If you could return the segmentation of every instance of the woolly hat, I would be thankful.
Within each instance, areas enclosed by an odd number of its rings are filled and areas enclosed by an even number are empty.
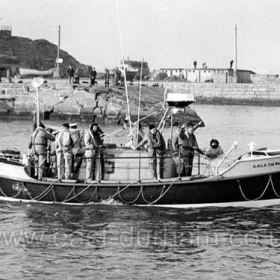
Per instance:
[[[155,128],[155,125],[151,124],[149,127],[149,130],[151,130]]]

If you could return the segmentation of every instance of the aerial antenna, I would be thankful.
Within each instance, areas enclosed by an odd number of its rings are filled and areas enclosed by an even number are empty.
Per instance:
[[[121,48],[122,59],[122,63],[124,78],[125,89],[127,105],[127,110],[129,125],[130,131],[130,135],[132,132],[132,128],[130,112],[129,100],[128,93],[127,83],[126,76],[126,72],[124,60],[123,42],[122,38],[121,25],[120,18],[119,13],[120,15],[119,9],[119,5],[118,0],[116,0],[116,8],[118,23],[118,28],[120,40]]]

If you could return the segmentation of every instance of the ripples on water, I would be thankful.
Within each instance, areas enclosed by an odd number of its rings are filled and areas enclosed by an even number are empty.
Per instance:
[[[0,239],[2,275],[3,279],[121,279],[253,279],[277,279],[279,272],[279,246],[280,230],[279,217],[280,207],[256,209],[226,208],[191,209],[187,210],[177,209],[164,209],[153,207],[136,207],[101,205],[81,207],[50,205],[0,204],[1,235]]]
[[[165,209],[153,207],[135,207],[108,205],[80,206],[38,205],[0,203],[0,241],[1,279],[210,279],[279,279],[279,255],[278,251],[280,234],[279,207],[252,209],[230,208],[178,209]],[[206,123],[206,128],[199,129],[196,134],[201,147],[207,146],[211,138],[218,138],[226,151],[234,141],[238,139],[241,152],[248,150],[247,142],[253,141],[262,146],[274,148],[279,147],[280,109],[263,107],[219,106],[196,106],[197,111]],[[25,152],[29,140],[31,129],[30,121],[17,121],[1,121],[0,148],[16,147]],[[114,141],[121,144],[126,133],[121,132],[121,137],[114,134]],[[105,132],[112,133],[120,128],[112,127],[104,127]],[[58,125],[58,121],[48,123]],[[83,122],[80,127],[88,127]]]

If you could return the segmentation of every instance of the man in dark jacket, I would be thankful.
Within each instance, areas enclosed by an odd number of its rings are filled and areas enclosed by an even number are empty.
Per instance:
[[[92,123],[89,128],[90,129],[85,132],[84,139],[85,146],[86,168],[86,180],[101,180],[102,178],[102,152],[103,142],[101,136],[100,131],[102,131],[96,123]]]
[[[96,73],[95,67],[93,67],[90,73],[90,86],[94,86],[96,81],[97,71]]]
[[[69,81],[71,85],[73,82],[74,72],[75,72],[71,65],[70,65],[68,69],[67,70],[68,75],[69,77]]]
[[[182,172],[184,176],[191,176],[192,172],[193,165],[194,153],[195,150],[201,153],[203,152],[199,149],[197,141],[195,136],[193,132],[194,131],[193,126],[189,125],[186,128],[182,127],[178,133],[178,135],[174,138],[173,145],[174,150],[179,153],[183,160],[182,167]]]
[[[37,175],[38,176],[38,180],[42,180],[43,174],[47,159],[47,150],[48,140],[53,141],[55,140],[55,137],[51,134],[46,131],[43,123],[39,123],[39,125],[32,134],[31,136],[31,140],[29,144],[29,149],[31,149],[35,159],[35,176]]]

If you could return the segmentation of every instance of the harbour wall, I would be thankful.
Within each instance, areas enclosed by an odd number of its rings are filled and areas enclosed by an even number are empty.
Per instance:
[[[166,83],[161,86],[165,86],[175,91],[180,91],[180,90],[194,94],[197,103],[214,104],[221,104],[244,105],[271,106],[280,106],[280,83],[276,82],[270,83],[239,83],[193,83],[178,83]]]
[[[118,122],[120,118],[124,118],[126,111],[126,97],[124,88],[112,87],[103,87],[103,81],[99,81],[98,86],[90,88],[87,81],[82,81],[80,85],[74,88],[69,84],[68,80],[50,80],[42,85],[39,91],[41,110],[43,112],[51,112],[53,117],[64,119],[69,119],[82,118],[92,120],[93,116],[106,121]],[[160,111],[164,100],[164,90],[166,86],[169,90],[193,93],[197,103],[212,104],[252,105],[275,106],[280,106],[280,83],[275,81],[270,83],[260,81],[259,83],[237,84],[215,83],[193,83],[171,82],[147,82],[142,88],[141,115],[143,116],[151,114],[151,112]],[[2,117],[7,116],[13,117],[32,116],[36,108],[36,92],[32,85],[32,80],[24,80],[20,83],[16,82],[10,83],[4,81],[0,83],[0,113]],[[139,88],[138,84],[134,82],[134,85],[128,87],[130,103],[130,110],[132,115],[137,115]]]
[[[93,87],[89,87],[89,81],[85,80],[81,80],[80,84],[72,86],[68,80],[49,80],[42,85],[39,90],[40,111],[46,120],[51,113],[52,119],[83,120],[91,121],[96,119],[100,122],[115,123],[119,123],[124,121],[127,110],[125,89],[120,87],[103,87],[104,81],[98,81],[98,85]],[[19,83],[9,83],[4,81],[0,83],[0,113],[1,117],[33,117],[36,110],[36,92],[32,84],[32,80],[23,80]],[[163,88],[155,88],[147,86],[142,93],[143,98],[141,104],[141,116],[143,117],[151,114],[155,112],[160,112],[163,101]],[[128,86],[130,101],[130,111],[132,116],[136,116],[138,112],[138,103],[139,89],[138,85]]]

